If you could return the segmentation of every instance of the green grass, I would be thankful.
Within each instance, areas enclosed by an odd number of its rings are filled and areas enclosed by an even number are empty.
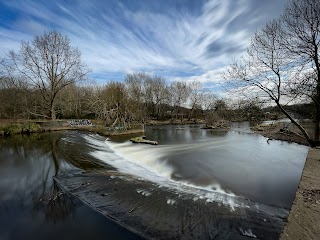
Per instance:
[[[0,132],[3,132],[3,134],[8,136],[11,135],[26,133],[33,133],[41,131],[41,126],[33,122],[26,122],[24,123],[15,123],[2,125],[0,128]]]
[[[39,132],[41,129],[40,125],[37,124],[33,122],[26,122],[28,123],[24,123],[22,126],[22,133],[30,133]]]

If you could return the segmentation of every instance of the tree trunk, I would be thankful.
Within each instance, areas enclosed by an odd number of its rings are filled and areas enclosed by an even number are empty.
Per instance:
[[[303,136],[311,147],[316,147],[318,142],[318,141],[311,139],[305,129],[289,115],[287,112],[281,105],[279,102],[280,101],[276,101],[277,106],[278,106],[282,113],[284,113],[290,120],[301,132]]]
[[[54,107],[54,105],[55,104],[51,103],[50,111],[51,115],[51,120],[56,120],[56,115]]]
[[[319,141],[320,127],[319,129],[320,117],[320,65],[318,57],[318,48],[316,43],[314,43],[315,48],[314,57],[314,62],[316,67],[317,79],[316,93],[315,112],[315,116],[314,134],[314,139],[317,143]]]
[[[320,127],[319,129],[320,117],[320,111],[319,107],[320,108],[319,104],[316,103],[315,106],[316,104],[315,112],[315,116],[314,131],[314,139],[315,141],[319,141]]]

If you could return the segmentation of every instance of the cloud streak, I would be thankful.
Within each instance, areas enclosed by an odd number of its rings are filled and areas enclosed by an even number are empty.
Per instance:
[[[122,80],[126,72],[145,71],[160,75],[170,80],[186,80],[195,79],[205,83],[211,83],[215,84],[221,79],[220,75],[221,71],[232,59],[244,53],[253,33],[267,21],[279,15],[284,4],[282,1],[273,0],[269,2],[250,0],[175,1],[141,1],[71,1],[19,1],[5,1],[0,4],[0,52],[18,48],[19,42],[23,40],[30,40],[35,35],[54,29],[60,31],[69,36],[73,44],[81,50],[84,61],[93,69],[92,75],[101,81],[106,80]]]

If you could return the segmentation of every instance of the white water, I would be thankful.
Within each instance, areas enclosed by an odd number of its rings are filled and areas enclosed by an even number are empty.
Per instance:
[[[188,182],[178,181],[173,180],[171,177],[174,171],[172,167],[167,164],[166,156],[188,151],[201,148],[206,149],[222,146],[225,141],[217,141],[213,147],[212,143],[205,142],[194,144],[183,144],[172,146],[165,145],[159,146],[140,145],[129,142],[119,143],[112,142],[107,140],[103,141],[100,137],[92,135],[84,135],[84,137],[91,147],[95,149],[90,153],[93,157],[102,161],[116,168],[120,172],[134,176],[139,179],[147,180],[157,184],[160,187],[164,186],[176,191],[177,195],[182,192],[194,195],[193,200],[205,199],[208,203],[213,202],[218,202],[228,206],[233,210],[237,207],[249,207],[240,201],[235,194],[223,190],[218,183],[212,184],[208,186],[197,186]]]

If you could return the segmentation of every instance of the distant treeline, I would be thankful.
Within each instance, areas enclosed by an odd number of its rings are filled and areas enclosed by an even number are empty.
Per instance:
[[[212,93],[204,92],[202,85],[198,82],[189,83],[176,81],[169,84],[165,79],[143,73],[128,74],[123,82],[110,82],[104,85],[90,84],[83,86],[78,86],[75,84],[71,84],[62,89],[56,97],[55,108],[56,118],[73,119],[89,118],[90,119],[102,119],[107,126],[116,125],[124,125],[136,122],[146,122],[151,119],[162,120],[183,120],[196,121],[200,119],[210,122],[221,119],[234,120],[255,120],[264,119],[270,117],[266,112],[277,113],[277,108],[273,108],[263,109],[263,104],[255,100],[246,99],[246,100],[231,101],[226,99],[219,99]],[[48,104],[43,100],[41,90],[29,85],[24,85],[23,82],[15,81],[11,85],[9,79],[2,78],[0,90],[0,118],[5,119],[29,119],[50,118],[50,114]],[[288,107],[306,117],[310,117],[312,107],[308,105],[297,105]]]
[[[204,113],[214,108],[217,101],[216,95],[210,93],[204,92],[200,83],[196,82],[188,83],[176,81],[170,84],[163,78],[142,73],[134,73],[127,75],[123,82],[109,82],[103,85],[93,84],[88,84],[81,86],[74,84],[69,84],[59,91],[55,99],[54,107],[55,117],[68,119],[75,118],[97,118],[105,121],[107,125],[112,125],[129,123],[134,122],[143,122],[149,119],[165,120],[170,119],[180,119],[185,118],[189,119],[200,118],[204,118]],[[6,77],[1,77],[0,88],[0,118],[5,119],[51,119],[51,112],[50,103],[43,98],[43,90],[19,80]]]

